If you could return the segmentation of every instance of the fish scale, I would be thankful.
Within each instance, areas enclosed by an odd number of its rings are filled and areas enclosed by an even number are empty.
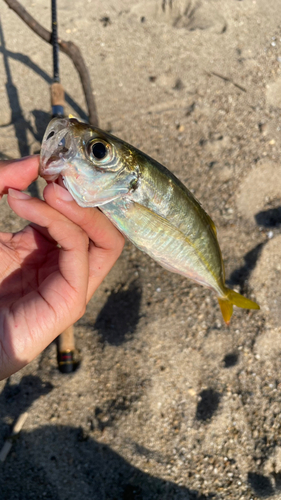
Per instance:
[[[140,249],[145,252],[166,269],[180,274],[196,282],[213,290],[218,296],[218,300],[224,320],[228,325],[233,311],[233,305],[248,309],[260,309],[257,304],[225,286],[224,266],[214,223],[190,191],[168,169],[137,149],[121,140],[101,130],[81,122],[74,118],[53,119],[48,126],[42,142],[40,166],[40,175],[48,180],[54,180],[61,174],[65,186],[79,205],[83,207],[99,207],[120,231]]]
[[[203,281],[203,274],[206,273],[206,263],[196,251],[182,232],[175,227],[171,226],[167,221],[150,210],[134,202],[129,203],[121,201],[116,201],[102,207],[102,210],[107,216],[119,229],[122,233],[140,249],[148,254],[165,268],[188,277],[194,281],[206,286],[210,286],[215,289],[216,285],[215,279],[212,283]]]

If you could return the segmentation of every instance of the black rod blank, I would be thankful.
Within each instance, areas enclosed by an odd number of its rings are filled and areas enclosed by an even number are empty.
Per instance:
[[[59,73],[59,54],[58,35],[57,14],[57,9],[56,0],[52,0],[52,35],[53,57],[53,81],[58,83],[60,82]]]

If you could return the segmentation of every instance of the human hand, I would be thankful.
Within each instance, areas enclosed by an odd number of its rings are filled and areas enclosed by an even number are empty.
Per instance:
[[[45,202],[16,190],[24,190],[38,175],[39,157],[36,156],[13,162],[0,162],[0,199],[9,189],[8,202],[14,213],[32,222],[19,233],[0,233],[0,380],[17,371],[33,359],[64,330],[84,315],[86,304],[116,261],[123,249],[124,237],[98,209],[79,207],[68,192],[58,184],[48,184],[44,191]]]

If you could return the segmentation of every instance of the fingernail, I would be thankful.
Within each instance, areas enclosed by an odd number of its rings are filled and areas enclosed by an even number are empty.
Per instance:
[[[30,195],[21,191],[16,190],[11,188],[8,189],[8,194],[12,197],[16,199],[24,200],[29,199],[31,199]]]
[[[66,189],[62,187],[58,184],[57,183],[53,183],[54,188],[56,196],[60,199],[64,201],[73,201],[73,197],[72,196]]]

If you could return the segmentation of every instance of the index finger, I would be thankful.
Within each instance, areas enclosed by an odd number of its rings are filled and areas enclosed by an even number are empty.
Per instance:
[[[83,229],[91,240],[92,240],[97,248],[101,248],[102,250],[111,251],[119,255],[121,252],[124,245],[124,238],[122,235],[103,213],[96,208],[82,208],[72,198],[72,201],[65,201],[61,193],[67,193],[66,189],[55,183],[52,183],[44,188],[44,197],[47,203]]]
[[[124,243],[124,238],[118,230],[101,211],[96,208],[82,208],[74,201],[67,191],[58,184],[51,183],[44,189],[44,197],[47,203],[76,224],[83,229],[90,239],[89,252],[89,280],[87,296],[88,301],[115,263],[121,253]],[[66,195],[69,200],[66,200]]]
[[[22,159],[16,160],[12,160],[0,161],[0,199],[3,194],[7,194],[9,188],[15,188],[13,189],[23,190],[27,188],[33,181],[37,179],[38,175],[39,165],[39,155],[34,155]]]

